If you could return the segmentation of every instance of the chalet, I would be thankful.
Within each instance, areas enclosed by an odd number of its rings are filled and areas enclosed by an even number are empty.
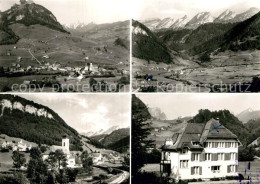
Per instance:
[[[62,150],[63,152],[66,156],[67,160],[67,165],[68,163],[67,167],[74,168],[76,164],[75,159],[75,155],[74,155],[70,152],[69,143],[69,139],[67,138],[63,138],[62,141],[62,146],[58,146],[54,145],[49,148],[51,149],[47,151],[42,154],[43,160],[44,160],[48,159],[50,152],[55,152],[57,150]]]
[[[220,124],[218,120],[212,119],[205,124],[199,123],[188,123],[183,132],[174,134],[171,138],[166,139],[165,144],[160,148],[162,149],[160,167],[160,171],[162,175],[167,175],[177,180],[200,179],[221,178],[219,177],[233,176],[237,175],[238,155],[238,148],[241,144],[236,135]]]

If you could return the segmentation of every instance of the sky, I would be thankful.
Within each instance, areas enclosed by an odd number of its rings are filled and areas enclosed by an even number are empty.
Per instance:
[[[40,104],[44,105],[48,107],[58,114],[68,125],[75,129],[80,133],[86,133],[92,131],[96,132],[102,129],[106,130],[113,126],[118,126],[122,128],[130,127],[130,96],[125,94],[119,94],[115,95],[111,94],[66,94],[42,93],[40,94],[18,94],[22,97]]]
[[[212,94],[199,93],[195,94],[173,94],[175,95],[169,94],[137,94],[136,96],[140,98],[148,107],[159,107],[165,114],[170,121],[179,117],[193,116],[197,114],[199,109],[208,109],[212,111],[219,110],[227,109],[235,115],[251,107],[254,110],[260,110],[260,101],[259,94]]]
[[[78,22],[87,24],[88,23],[93,22],[97,24],[104,23],[109,23],[113,22],[129,20],[130,16],[130,12],[129,5],[131,1],[127,0],[32,0],[37,4],[39,4],[50,10],[61,24],[69,24],[78,23]],[[15,3],[19,4],[19,0],[0,0],[0,11],[4,11],[8,9]]]
[[[229,9],[237,13],[240,13],[247,10],[252,7],[260,8],[260,4],[259,0],[202,0],[139,0],[135,0],[135,11],[132,15],[134,19],[139,20],[149,19],[156,18],[164,18],[168,17],[177,18],[184,17],[182,16],[186,15],[190,18],[194,16],[199,12],[210,11],[212,15],[217,17],[218,15],[227,9]]]

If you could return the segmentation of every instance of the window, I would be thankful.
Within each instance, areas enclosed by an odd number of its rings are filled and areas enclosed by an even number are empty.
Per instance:
[[[220,166],[211,166],[211,171],[214,173],[219,173],[220,171]]]
[[[211,148],[211,142],[206,142],[206,146],[207,148]]]
[[[223,148],[224,148],[224,144],[225,146],[224,142],[219,142],[218,147]]]
[[[235,165],[231,165],[230,167],[230,171],[233,172],[237,171],[236,170],[236,166]]]
[[[183,148],[182,151],[183,154],[185,154],[189,151],[188,150],[187,148]]]
[[[219,147],[219,143],[217,142],[215,142],[215,148],[218,148]]]
[[[199,145],[199,142],[194,142],[191,144],[195,145]]]
[[[188,160],[180,160],[180,168],[188,168]]]
[[[199,174],[199,167],[194,167],[194,174]]]
[[[191,158],[192,156],[191,160],[194,161],[199,161],[199,155],[201,154],[197,153],[192,153]]]
[[[211,154],[210,153],[206,153],[205,155],[205,159],[206,161],[210,161],[211,159]]]
[[[231,160],[236,160],[236,154],[238,153],[231,153]]]
[[[164,155],[164,160],[170,160],[170,156],[169,152],[165,152]]]
[[[218,160],[224,160],[224,153],[218,153]]]

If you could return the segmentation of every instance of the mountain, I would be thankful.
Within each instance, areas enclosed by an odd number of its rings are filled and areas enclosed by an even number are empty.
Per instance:
[[[154,30],[161,20],[157,18],[155,19],[149,19],[142,21],[143,24],[151,30]]]
[[[251,8],[248,10],[240,14],[238,14],[230,21],[235,22],[241,22],[246,20],[258,13],[260,10],[257,8],[251,7],[253,8]]]
[[[127,136],[121,139],[116,142],[114,142],[106,146],[107,149],[110,149],[118,152],[123,153],[129,152],[130,138],[130,136]]]
[[[208,23],[198,27],[198,28],[194,30],[188,29],[184,29],[174,30],[170,29],[166,30],[160,30],[156,32],[156,36],[166,45],[171,49],[174,49],[178,51],[187,50],[191,49],[216,37],[224,34],[228,31],[235,26],[235,24],[229,23],[224,24],[220,23]]]
[[[245,124],[246,123],[250,120],[255,120],[260,118],[260,110],[256,111],[252,110],[254,109],[249,108],[239,113],[237,116],[238,119]]]
[[[184,26],[188,23],[189,19],[188,19],[187,15],[184,16],[176,20],[170,27],[171,28],[175,30],[177,29],[181,29],[185,27]]]
[[[214,19],[211,15],[210,12],[201,12],[197,14],[185,25],[185,28],[190,29],[195,29],[199,27],[200,25],[212,22],[214,21]]]
[[[107,146],[116,142],[128,136],[130,136],[130,129],[128,128],[123,128],[121,129],[115,130],[109,134],[104,137],[104,139],[102,139],[101,143],[105,146]]]
[[[28,26],[37,24],[45,26],[51,29],[66,33],[68,33],[57,20],[55,16],[47,9],[40,5],[33,3],[28,3],[25,1],[21,1],[21,4],[15,4],[9,9],[1,13],[0,20],[0,32],[1,30],[0,44],[5,44],[16,43],[18,40],[15,35],[11,32],[9,26],[13,24],[19,23]]]
[[[11,137],[21,138],[28,141],[33,142],[40,144],[55,145],[60,145],[61,140],[64,135],[70,138],[70,142],[71,150],[81,150],[81,144],[79,136],[76,130],[67,125],[64,121],[59,115],[49,108],[45,106],[41,105],[25,99],[18,96],[10,95],[5,95],[1,94],[0,97],[0,107],[1,111],[0,118],[0,134],[5,134]]]
[[[90,137],[90,139],[92,142],[92,144],[109,149],[120,152],[126,152],[129,148],[130,141],[129,143],[130,137],[130,130],[131,129],[127,128],[116,129],[119,127],[115,127],[113,128],[117,130],[112,130],[113,126],[108,132],[109,132],[111,133],[108,134],[103,134],[97,135]]]
[[[152,60],[158,62],[171,63],[172,61],[172,57],[170,52],[168,48],[160,41],[158,39],[152,32],[152,31],[143,24],[137,21],[133,20],[132,23],[133,30],[132,35],[132,42],[133,48],[132,55],[135,57],[149,61]]]
[[[162,112],[160,108],[156,107],[154,108],[148,108],[148,110],[150,114],[154,119],[161,120],[166,120],[167,118],[165,114],[165,113]]]
[[[215,37],[208,41],[203,43],[200,45],[193,48],[193,54],[206,53],[210,54],[214,51],[221,52],[228,50],[236,51],[241,50],[247,50],[260,49],[260,27],[259,29],[260,23],[260,12],[258,13],[252,17],[242,22],[238,23],[231,29],[225,33],[221,35]]]
[[[162,20],[157,24],[156,29],[166,29],[170,27],[174,24],[175,20],[176,19],[171,18],[167,17],[169,18],[165,18]]]
[[[113,126],[108,129],[107,130],[101,129],[100,130],[95,132],[96,131],[92,131],[85,133],[81,133],[81,134],[86,136],[88,137],[92,137],[101,135],[105,136],[104,135],[110,134],[114,131],[120,128],[118,127],[120,126]]]
[[[229,10],[226,10],[218,16],[214,21],[214,23],[226,23],[232,21],[236,15],[235,14],[233,11]]]

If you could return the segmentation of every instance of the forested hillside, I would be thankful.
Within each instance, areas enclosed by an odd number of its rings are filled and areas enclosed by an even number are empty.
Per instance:
[[[24,106],[29,105],[37,109],[45,109],[48,113],[52,115],[53,118],[49,118],[44,116],[40,116],[34,113],[30,113],[19,109],[13,108],[7,108],[2,102],[0,105],[1,112],[0,121],[0,133],[13,137],[21,138],[26,140],[40,144],[55,145],[61,145],[62,136],[66,136],[70,138],[71,150],[80,150],[81,148],[80,138],[76,130],[67,125],[64,121],[59,115],[49,108],[45,106],[41,105],[17,96],[11,95],[0,95],[0,101],[5,100],[9,101],[13,104],[16,102],[18,102]]]

